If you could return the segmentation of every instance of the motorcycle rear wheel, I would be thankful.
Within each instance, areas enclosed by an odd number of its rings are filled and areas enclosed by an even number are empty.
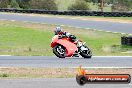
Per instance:
[[[53,48],[53,52],[57,57],[61,58],[65,58],[66,56],[66,52],[65,48],[61,45],[57,45]]]

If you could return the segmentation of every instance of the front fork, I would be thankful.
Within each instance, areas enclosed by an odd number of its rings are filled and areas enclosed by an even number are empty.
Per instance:
[[[83,46],[87,43],[85,42],[83,43],[78,40],[77,40],[75,44],[77,45],[77,48],[78,50],[74,52],[73,57],[77,55],[77,57],[80,53],[81,52],[84,50],[85,50],[87,49],[81,46]]]
[[[82,42],[77,42],[76,45],[77,45],[77,49],[72,56],[73,57],[79,57],[79,55],[81,51]]]

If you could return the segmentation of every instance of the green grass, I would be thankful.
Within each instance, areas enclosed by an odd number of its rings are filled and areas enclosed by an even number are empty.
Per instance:
[[[36,56],[41,56],[39,55],[47,56],[51,56],[53,55],[52,50],[50,47],[50,45],[51,39],[54,34],[53,35],[53,30],[56,26],[55,25],[41,24],[29,23],[19,22],[1,21],[0,22],[0,54],[8,55],[18,55],[31,56],[29,55]],[[127,47],[125,46],[121,46],[120,43],[120,37],[124,35],[111,33],[102,32],[91,30],[78,29],[69,27],[63,27],[63,31],[67,31],[77,36],[77,38],[78,38],[88,43],[86,43],[92,50],[94,55],[132,55],[132,53],[121,53],[124,52],[132,51],[132,46]]]
[[[0,54],[5,54],[22,55],[46,55],[50,54],[51,56],[51,53],[49,45],[51,37],[53,34],[51,32],[45,31],[41,31],[33,30],[29,28],[21,27],[17,27],[11,26],[1,25],[0,28],[0,52],[1,50]]]
[[[120,39],[122,35],[120,34],[109,33],[96,31],[91,30],[88,35],[86,34],[78,34],[78,35],[81,40],[82,38],[84,42],[85,40],[90,48],[91,46],[91,48],[94,53],[92,54],[97,55],[126,55],[121,52],[132,51],[132,47],[130,46],[121,46],[120,43],[121,40]],[[125,54],[128,55],[132,55],[132,53],[128,53],[130,54]]]
[[[5,78],[9,77],[9,74],[4,73],[0,73],[0,78]]]

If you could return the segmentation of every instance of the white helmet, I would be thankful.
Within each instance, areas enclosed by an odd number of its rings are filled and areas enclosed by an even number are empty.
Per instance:
[[[55,35],[56,35],[60,33],[61,31],[62,33],[62,31],[61,27],[56,27],[55,31],[54,29]]]

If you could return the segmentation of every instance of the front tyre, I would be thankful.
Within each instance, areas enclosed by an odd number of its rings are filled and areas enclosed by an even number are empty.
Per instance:
[[[53,52],[57,57],[61,58],[65,58],[66,56],[66,49],[61,45],[57,45],[53,48]]]
[[[86,46],[83,46],[88,49],[86,50],[84,50],[80,52],[80,55],[85,58],[91,58],[92,56],[92,51]]]

